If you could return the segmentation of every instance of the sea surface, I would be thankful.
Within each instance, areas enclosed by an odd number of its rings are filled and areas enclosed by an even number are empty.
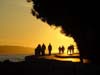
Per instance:
[[[32,55],[30,54],[18,54],[16,55],[0,55],[0,62],[2,62],[6,60],[11,60],[9,61],[15,62],[24,61],[25,60],[25,56]]]

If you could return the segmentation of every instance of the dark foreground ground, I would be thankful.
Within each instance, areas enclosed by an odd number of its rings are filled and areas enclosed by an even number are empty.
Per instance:
[[[7,60],[3,62],[0,62],[0,75],[100,75],[100,66],[96,64],[90,64],[90,63],[88,64],[76,63],[65,61],[50,60],[41,58],[42,59],[38,58],[37,58],[33,56],[34,57],[28,58],[30,57],[26,57],[26,60],[21,62],[15,62],[7,61]]]

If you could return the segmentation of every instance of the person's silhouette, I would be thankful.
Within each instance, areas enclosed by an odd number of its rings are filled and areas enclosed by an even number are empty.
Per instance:
[[[67,54],[72,54],[74,53],[74,47],[75,46],[71,45],[69,46],[68,47]],[[69,52],[70,52],[71,53],[69,53]]]
[[[74,45],[71,45],[72,53],[73,55],[74,51]]]
[[[61,49],[60,45],[58,49],[59,50],[59,54],[61,54],[62,47]]]
[[[49,43],[48,48],[49,55],[51,55],[52,47],[51,43],[50,45]]]
[[[43,42],[41,53],[42,51],[42,55],[46,55],[45,54],[46,47],[44,43]]]
[[[35,49],[35,56],[39,56],[40,54],[41,49],[41,45],[39,43],[38,45]]]
[[[65,49],[63,45],[62,48],[62,53],[64,53]]]

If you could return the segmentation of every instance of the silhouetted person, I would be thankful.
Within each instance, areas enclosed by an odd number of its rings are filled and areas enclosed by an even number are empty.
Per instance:
[[[39,56],[40,54],[41,49],[41,45],[39,43],[38,45],[35,49],[35,56]]]
[[[42,51],[41,49],[42,55],[46,55],[45,54],[46,47],[44,43],[42,46]]]
[[[58,51],[59,49],[59,54],[61,54],[62,49],[59,45]]]
[[[49,43],[48,48],[49,55],[51,55],[52,47],[51,43],[50,45]]]
[[[65,50],[64,46],[63,45],[61,49],[62,51],[63,54]]]
[[[69,46],[68,47],[67,54],[73,54],[74,52],[74,47],[75,46],[71,45]]]
[[[71,52],[70,45],[67,49],[67,54],[71,54]]]
[[[72,45],[72,52],[74,55],[74,45]]]

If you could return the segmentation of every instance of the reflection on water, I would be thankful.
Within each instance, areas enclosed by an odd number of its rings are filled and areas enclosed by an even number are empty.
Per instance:
[[[27,54],[19,54],[15,55],[0,55],[0,62],[2,62],[6,60],[11,60],[9,61],[15,62],[24,61],[25,56],[30,56]]]
[[[55,54],[48,56],[43,56],[39,58],[41,58],[52,59],[62,61],[67,61],[76,62],[80,62],[79,54],[74,54],[70,55],[66,54]],[[87,59],[83,59],[83,63],[89,63],[89,60]]]

